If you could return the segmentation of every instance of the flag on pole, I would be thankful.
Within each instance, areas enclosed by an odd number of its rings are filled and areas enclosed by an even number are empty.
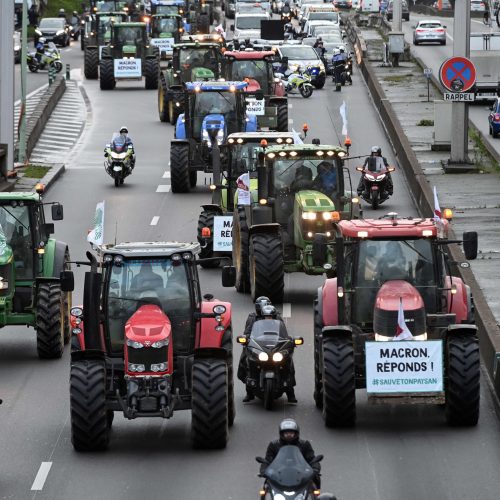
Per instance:
[[[105,201],[102,201],[96,204],[96,210],[94,220],[94,227],[87,236],[87,241],[93,244],[98,246],[103,244],[104,221],[105,211]]]
[[[414,338],[407,326],[405,321],[402,300],[400,297],[400,304],[398,314],[398,321],[397,325],[396,334],[392,339],[398,341],[405,340],[409,340]]]
[[[437,195],[437,191],[435,185],[433,189],[434,199],[434,219],[437,223],[442,221],[442,215]]]
[[[293,136],[294,140],[294,143],[297,144],[303,144],[303,141],[299,134],[293,128],[292,131]]]
[[[345,101],[344,100],[342,104],[340,107],[340,114],[342,118],[343,125],[342,126],[342,135],[346,136],[348,135],[348,131],[347,126],[348,125],[347,120],[347,115],[346,117],[347,110]]]

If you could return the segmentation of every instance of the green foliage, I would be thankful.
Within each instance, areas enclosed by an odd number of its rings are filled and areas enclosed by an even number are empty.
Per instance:
[[[434,120],[426,119],[421,119],[417,124],[417,126],[433,126],[434,124]]]
[[[23,177],[39,179],[43,178],[45,175],[50,169],[50,167],[43,166],[37,165],[28,165],[27,167],[22,170],[23,176]]]
[[[57,17],[60,8],[64,8],[66,15],[68,19],[74,10],[81,13],[82,4],[82,0],[51,0],[48,4],[43,13],[43,17]]]

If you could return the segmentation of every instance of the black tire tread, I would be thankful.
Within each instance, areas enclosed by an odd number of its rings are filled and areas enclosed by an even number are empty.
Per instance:
[[[206,246],[201,248],[200,253],[200,258],[208,258],[213,257],[213,236],[214,218],[217,214],[213,211],[209,210],[203,210],[200,214],[198,221],[198,225],[197,238],[201,246],[204,242],[202,236],[201,237],[202,228],[206,227],[210,227],[211,236],[208,240]],[[221,261],[211,261],[209,262],[200,262],[201,267],[206,268],[214,268],[219,267]]]
[[[186,193],[190,191],[189,172],[189,146],[186,144],[176,144],[171,144],[170,156],[171,188],[173,193]]]
[[[158,89],[159,64],[158,59],[146,59],[144,67],[145,85],[146,90],[154,90]]]
[[[36,311],[36,320],[37,350],[39,358],[44,359],[53,359],[62,357],[64,346],[64,319],[61,314],[63,298],[59,283],[41,283],[38,287],[38,291]]]
[[[284,132],[288,132],[288,102],[280,102],[277,106],[277,131]]]
[[[84,74],[87,79],[98,79],[99,61],[99,55],[98,48],[86,48],[84,54]]]
[[[239,234],[240,240],[240,267],[236,269],[236,281],[235,286],[237,291],[241,293],[248,293],[250,290],[249,265],[249,231],[244,207],[238,207],[233,213],[233,234]],[[235,253],[236,251],[233,245],[233,263],[237,262]]]
[[[113,90],[116,85],[116,81],[114,77],[114,64],[112,59],[103,59],[100,63],[100,90]]]

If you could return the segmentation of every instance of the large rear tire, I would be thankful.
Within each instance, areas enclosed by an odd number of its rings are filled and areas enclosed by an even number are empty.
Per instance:
[[[288,102],[279,102],[277,106],[277,131],[284,132],[288,132]]]
[[[116,85],[116,81],[114,75],[114,63],[113,59],[104,59],[100,61],[99,71],[100,75],[100,90],[113,90]]]
[[[217,214],[213,211],[209,210],[203,210],[200,214],[198,222],[198,230],[197,239],[201,246],[200,255],[200,259],[213,257],[213,236],[214,218]],[[214,268],[219,267],[220,261],[199,262],[202,268]],[[202,239],[202,229],[206,227],[210,228],[210,238],[206,239]],[[202,247],[206,242],[206,246]]]
[[[476,336],[457,335],[448,338],[446,344],[446,370],[447,376],[445,412],[448,425],[456,426],[474,426],[478,423],[480,403],[480,358],[478,340]]]
[[[38,291],[36,311],[36,321],[37,349],[39,358],[44,359],[52,359],[61,357],[64,349],[64,308],[63,295],[59,283],[40,283],[38,287]]]
[[[222,346],[227,352],[228,383],[228,425],[232,427],[236,415],[236,411],[234,397],[234,381],[233,356],[233,352],[232,329],[228,328],[225,333],[222,342]]]
[[[250,278],[251,297],[254,302],[258,296],[265,295],[274,303],[282,303],[284,292],[284,270],[283,247],[280,235],[271,233],[256,233],[250,236],[249,260],[250,266],[249,272]]]
[[[158,110],[159,118],[161,122],[169,122],[168,106],[168,102],[166,98],[166,84],[162,78],[158,87]]]
[[[170,153],[171,188],[173,193],[186,193],[190,191],[189,164],[189,145],[185,143],[177,144],[172,142]]]
[[[154,90],[158,89],[159,66],[159,62],[156,58],[154,59],[146,59],[144,66],[145,86],[146,90]]]
[[[94,451],[107,449],[109,441],[109,431],[112,420],[106,410],[106,372],[105,365],[102,361],[92,360],[84,360],[71,363],[70,378],[70,403],[71,425],[71,440],[76,451]]]
[[[354,425],[356,418],[355,383],[355,368],[354,351],[352,339],[343,337],[323,338],[323,371],[322,375],[323,383],[323,418],[327,427],[345,427]]]
[[[84,74],[87,79],[98,79],[99,59],[99,53],[98,48],[86,48],[84,54]]]
[[[221,359],[203,358],[194,360],[192,371],[192,423],[191,428],[193,445],[195,448],[214,449],[225,448],[228,440],[228,427],[229,423],[228,412],[228,368],[225,360]]]
[[[238,292],[243,293],[248,293],[250,290],[249,267],[249,232],[246,218],[245,209],[242,207],[237,207],[233,214],[233,228],[232,230],[233,238],[232,257],[233,263],[236,269],[236,278],[235,287]]]

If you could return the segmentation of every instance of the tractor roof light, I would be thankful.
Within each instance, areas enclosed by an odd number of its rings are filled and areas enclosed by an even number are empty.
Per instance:
[[[202,238],[210,238],[211,234],[211,231],[209,227],[203,227],[201,231],[201,234]]]
[[[236,87],[234,85],[230,85],[229,87],[229,91],[231,92],[235,92],[236,91]]]
[[[194,89],[195,92],[199,92],[201,91],[201,87],[200,86],[196,86]]]
[[[44,192],[45,188],[44,184],[40,183],[37,183],[35,187],[35,191],[40,195]]]
[[[283,143],[283,138],[279,137],[276,139],[276,142],[279,144]]]
[[[334,155],[336,153],[333,151],[327,151],[327,156],[331,156],[330,157]]]
[[[443,218],[450,221],[453,219],[453,212],[451,209],[447,208],[443,210]]]
[[[103,259],[104,263],[106,263],[107,264],[112,262],[113,260],[113,256],[110,254],[106,254]]]
[[[232,138],[229,138],[228,141],[229,144],[232,144],[236,141]]]
[[[260,142],[260,146],[264,148],[268,146],[268,143],[266,139],[262,139]]]
[[[275,156],[275,153],[270,153],[266,156],[269,156],[267,157],[271,159],[275,158],[276,154]]]
[[[360,238],[368,238],[368,232],[366,231],[358,231],[357,236]]]
[[[317,157],[318,156],[322,156],[324,155],[324,151],[323,151],[320,150],[316,152]]]
[[[293,139],[289,137],[288,138],[287,137],[285,141],[287,144],[291,144],[293,141]]]
[[[317,213],[315,212],[303,212],[302,215],[302,219],[307,220],[316,220],[317,216]]]
[[[285,151],[281,151],[280,153],[279,151],[279,155],[280,157],[284,157],[286,156],[286,152]]]
[[[123,263],[123,256],[119,255],[116,255],[113,260],[115,266],[120,267]]]
[[[193,260],[193,255],[189,252],[185,252],[182,254],[182,258],[187,261],[189,261]]]
[[[342,151],[341,151],[339,152],[338,153],[338,157],[342,158],[346,156],[346,153]]]
[[[259,204],[262,205],[266,205],[268,203],[267,199],[263,198],[261,199],[259,199]]]
[[[297,156],[298,153],[295,151],[291,151],[290,154],[291,157],[293,157]]]
[[[241,138],[239,138],[235,141],[239,144],[243,144],[244,142],[245,141]]]

